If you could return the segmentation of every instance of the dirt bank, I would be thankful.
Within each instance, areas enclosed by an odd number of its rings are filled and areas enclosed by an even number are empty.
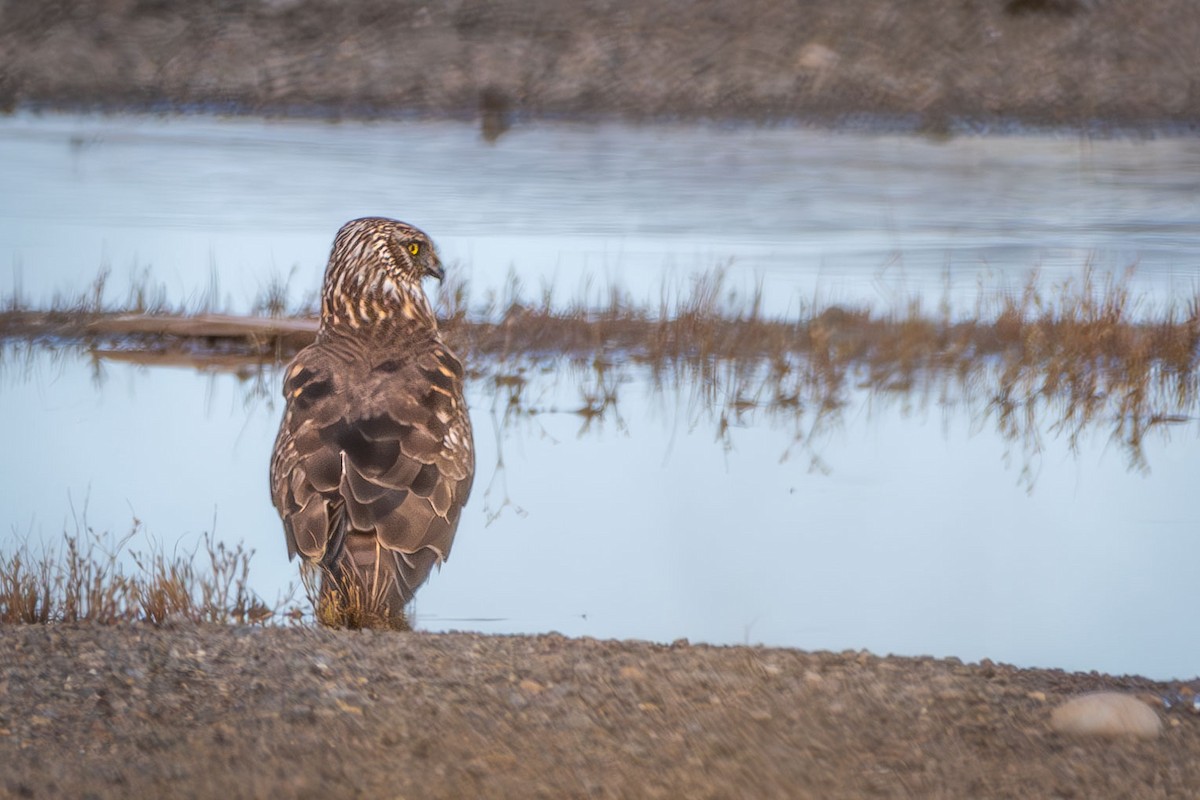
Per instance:
[[[565,638],[333,632],[328,630],[221,627],[141,627],[6,626],[0,634],[0,797],[74,797],[833,797],[1195,797],[1200,790],[1200,715],[1181,709],[1161,712],[1165,732],[1155,740],[1074,739],[1050,731],[1051,709],[1071,694],[1106,687],[1153,696],[1180,690],[1148,681],[944,661],[739,647],[671,646]]]
[[[243,4],[221,0],[0,0],[0,107],[175,108],[360,116],[422,114],[484,117],[493,134],[514,120],[560,115],[577,117],[785,119],[943,128],[955,119],[986,124],[1013,122],[1075,126],[1195,126],[1200,119],[1200,18],[1191,0],[1148,0],[1134,4],[1101,0],[852,0],[805,2],[770,0],[651,0],[644,2],[529,0],[357,0],[260,0]]]

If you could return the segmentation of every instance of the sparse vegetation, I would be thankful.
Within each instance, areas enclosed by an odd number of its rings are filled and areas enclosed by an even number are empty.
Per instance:
[[[26,540],[18,540],[11,548],[0,551],[0,624],[38,624],[83,622],[101,624],[143,622],[159,625],[174,622],[256,624],[303,619],[303,613],[284,596],[271,607],[249,588],[249,567],[253,553],[240,545],[230,548],[206,534],[200,548],[168,552],[153,543],[146,549],[135,549],[144,535],[136,518],[129,533],[119,537],[97,532],[80,520],[74,533],[65,532],[60,546],[45,544],[37,549]]]
[[[989,422],[1022,453],[1023,478],[1031,484],[1043,434],[1065,435],[1074,447],[1086,430],[1101,428],[1126,451],[1132,467],[1146,468],[1142,444],[1148,433],[1195,419],[1200,355],[1200,293],[1162,310],[1150,308],[1130,292],[1131,274],[1114,280],[1084,269],[1077,279],[1048,286],[1033,272],[1018,291],[980,290],[973,314],[953,316],[945,300],[931,313],[917,299],[883,310],[811,304],[790,320],[764,315],[760,292],[741,298],[727,288],[722,271],[696,277],[687,288],[665,287],[656,309],[636,305],[618,288],[595,294],[586,286],[581,299],[556,309],[547,286],[532,301],[514,276],[502,293],[473,306],[468,287],[456,282],[442,287],[438,304],[447,338],[465,358],[473,379],[492,390],[505,422],[544,412],[578,414],[583,430],[600,429],[608,419],[620,427],[619,392],[631,377],[648,379],[658,392],[674,392],[694,424],[708,417],[726,443],[732,425],[758,417],[793,426],[791,453],[797,446],[822,467],[813,443],[840,421],[841,410],[857,392],[867,392],[874,402],[904,402],[907,407],[959,406],[978,422]],[[0,305],[0,339],[85,351],[94,358],[234,372],[253,381],[256,398],[264,395],[262,375],[313,339],[317,324],[310,311],[289,316],[245,317],[211,313],[137,313],[103,306],[103,275],[85,296],[41,312],[27,310],[16,296]],[[580,404],[572,408],[545,408],[529,397],[532,383],[560,376],[579,385]],[[255,307],[272,315],[289,306],[283,286],[273,280]]]
[[[634,370],[662,392],[673,392],[693,424],[705,416],[716,423],[718,437],[728,443],[731,426],[759,419],[792,427],[792,447],[808,453],[815,468],[823,468],[816,446],[823,432],[840,425],[842,410],[856,397],[866,396],[874,407],[900,402],[908,409],[961,407],[977,425],[989,423],[1021,454],[1022,480],[1032,487],[1044,434],[1064,435],[1075,448],[1087,430],[1103,431],[1126,452],[1131,468],[1146,469],[1143,444],[1149,433],[1196,420],[1200,395],[1200,294],[1169,308],[1151,309],[1130,292],[1131,273],[1115,280],[1086,270],[1073,280],[1046,286],[1034,272],[1017,292],[980,292],[973,314],[953,317],[946,301],[930,314],[918,300],[886,310],[813,305],[791,320],[765,318],[758,295],[740,300],[723,289],[720,273],[697,279],[689,291],[661,304],[656,314],[631,306],[616,293],[607,308],[574,307],[563,312],[522,303],[519,292],[470,321],[455,323],[449,335],[483,379],[490,380],[507,421],[544,410],[528,399],[530,384],[551,366],[580,386],[582,431],[610,418],[620,428],[619,391]]]
[[[64,532],[61,543],[34,544],[15,535],[10,546],[0,550],[0,624],[92,623],[106,625],[132,622],[159,625],[181,622],[224,624],[293,624],[315,622],[331,628],[412,630],[406,619],[398,622],[384,608],[382,600],[357,582],[333,582],[321,590],[321,568],[308,564],[301,564],[301,586],[312,610],[306,611],[293,601],[294,585],[271,606],[250,588],[250,563],[254,553],[240,545],[229,547],[206,532],[197,548],[167,551],[149,539],[136,518],[128,532],[121,536],[95,531],[82,519],[76,519],[73,532]]]

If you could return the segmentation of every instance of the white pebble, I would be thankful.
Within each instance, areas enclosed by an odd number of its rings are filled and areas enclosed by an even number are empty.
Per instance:
[[[1115,737],[1155,738],[1161,733],[1162,724],[1158,714],[1144,703],[1130,696],[1114,692],[1096,692],[1074,698],[1055,709],[1051,717],[1051,728],[1057,732],[1067,734]]]

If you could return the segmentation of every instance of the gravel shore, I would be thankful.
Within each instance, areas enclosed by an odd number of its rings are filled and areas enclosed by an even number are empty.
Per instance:
[[[1157,699],[1190,691],[1137,678],[1116,678],[924,658],[881,658],[865,653],[808,653],[792,650],[538,637],[330,631],[325,629],[216,626],[0,626],[0,797],[690,797],[1154,798],[1195,797],[1200,790],[1200,716],[1181,703],[1166,711]],[[1153,740],[1073,737],[1051,732],[1051,710],[1069,696],[1104,688],[1120,690],[1158,706],[1164,732]]]
[[[221,0],[0,0],[0,108],[194,109],[334,116],[481,116],[494,134],[515,120],[548,117],[588,118],[792,120],[843,125],[887,125],[939,131],[953,126],[1033,125],[1194,129],[1200,117],[1200,18],[1191,0],[1147,0],[1133,4],[1106,0],[852,0],[805,2],[770,0],[654,0],[643,2],[528,0],[355,0],[259,0],[241,4]]]

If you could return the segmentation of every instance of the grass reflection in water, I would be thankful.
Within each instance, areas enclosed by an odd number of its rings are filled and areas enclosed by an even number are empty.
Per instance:
[[[648,382],[668,407],[687,416],[688,425],[713,424],[717,439],[728,445],[734,425],[764,423],[790,428],[786,457],[799,449],[822,468],[818,447],[822,434],[843,424],[842,412],[855,393],[865,393],[869,405],[902,403],[905,410],[964,410],[978,427],[992,425],[1021,454],[1022,480],[1032,487],[1044,435],[1066,436],[1073,448],[1089,431],[1100,431],[1122,447],[1133,470],[1148,468],[1143,443],[1151,432],[1197,420],[1197,361],[1200,356],[1200,292],[1167,309],[1146,309],[1129,291],[1129,280],[1098,280],[1087,270],[1071,282],[1045,287],[1033,273],[1019,291],[980,290],[972,314],[953,314],[945,300],[931,313],[919,300],[885,311],[814,304],[791,319],[766,318],[758,296],[741,298],[726,289],[721,272],[699,277],[683,292],[664,291],[658,308],[641,307],[614,290],[606,302],[554,308],[546,291],[541,302],[529,302],[514,279],[506,295],[472,308],[465,285],[443,287],[439,304],[446,336],[472,368],[471,378],[492,394],[504,426],[530,414],[571,412],[582,418],[581,433],[598,430],[608,423],[621,427],[620,394],[631,383]],[[275,316],[241,317],[166,309],[110,309],[88,298],[45,311],[31,311],[12,301],[0,320],[10,362],[21,345],[88,350],[100,376],[107,359],[235,372],[246,379],[249,399],[274,401],[272,370],[312,339],[317,325],[311,312],[290,313],[278,286],[261,307]],[[571,407],[541,405],[535,386],[557,381],[577,383],[579,402]]]

